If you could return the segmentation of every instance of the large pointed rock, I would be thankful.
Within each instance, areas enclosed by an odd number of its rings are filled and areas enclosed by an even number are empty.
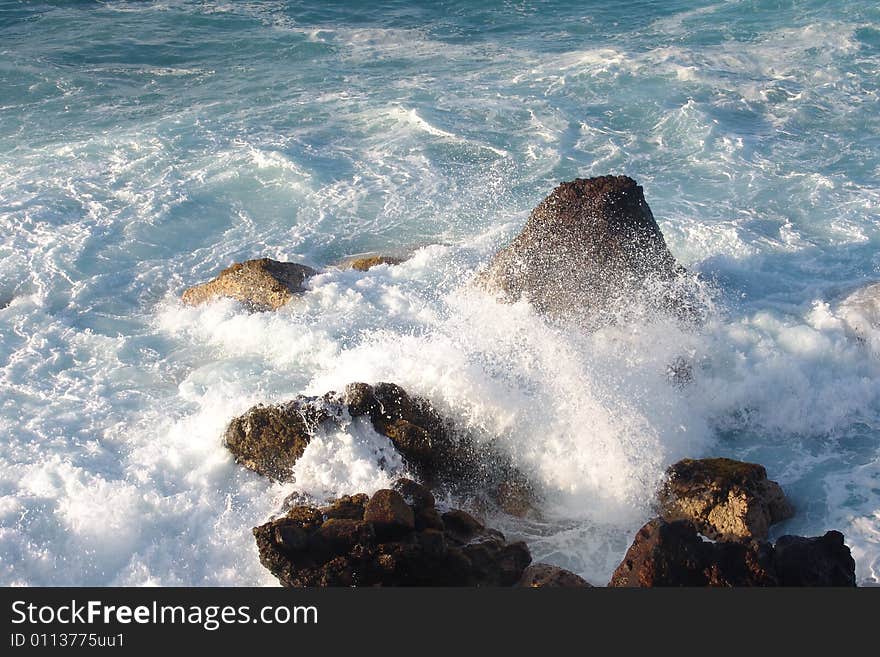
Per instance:
[[[552,314],[616,313],[631,303],[633,295],[645,292],[644,287],[671,281],[682,271],[667,248],[661,232],[644,197],[642,187],[627,176],[603,176],[562,183],[534,209],[521,233],[506,247],[498,252],[478,280],[488,290],[499,292],[507,300],[514,301],[525,297],[540,311]],[[667,289],[654,292],[648,290],[647,297],[659,306],[666,307],[676,303]]]
[[[221,297],[233,298],[254,310],[276,310],[304,291],[303,285],[306,279],[316,274],[316,270],[301,264],[284,262],[263,258],[234,264],[220,272],[216,278],[206,283],[189,288],[182,295],[183,302],[193,306]]]

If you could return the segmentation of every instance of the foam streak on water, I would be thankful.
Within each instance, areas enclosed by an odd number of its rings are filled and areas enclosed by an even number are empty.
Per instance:
[[[812,535],[839,527],[853,548],[860,584],[880,583],[880,333],[870,326],[855,335],[838,303],[851,289],[880,278],[880,111],[880,12],[873,2],[733,2],[445,3],[441,9],[404,3],[170,2],[0,3],[0,584],[273,584],[258,562],[250,528],[270,516],[293,490],[320,498],[381,488],[406,469],[383,439],[361,423],[316,438],[296,467],[297,484],[277,486],[235,465],[219,442],[225,423],[253,403],[326,392],[353,380],[398,382],[480,436],[494,436],[546,492],[543,522],[492,521],[528,542],[535,557],[569,567],[601,585],[650,511],[651,496],[666,465],[683,456],[724,455],[762,462],[792,497],[798,514],[774,531]],[[576,325],[550,325],[521,303],[502,307],[466,285],[471,276],[522,224],[528,211],[561,179],[624,172],[639,180],[675,256],[704,277],[712,310],[704,326],[686,328],[659,317],[589,332]],[[275,313],[249,314],[229,301],[188,309],[176,301],[182,289],[236,260],[262,255],[325,267],[344,255],[375,250],[416,250],[406,264],[363,272],[330,270],[312,280],[305,298]],[[667,366],[682,355],[694,364],[694,382],[682,389],[669,384]]]

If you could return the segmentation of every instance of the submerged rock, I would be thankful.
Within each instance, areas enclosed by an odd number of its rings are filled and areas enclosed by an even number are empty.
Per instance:
[[[829,532],[820,538],[781,537],[775,546],[759,540],[714,542],[704,540],[690,522],[683,520],[668,522],[656,517],[639,530],[631,546],[609,582],[610,587],[715,586],[855,586],[854,562],[840,532]]]
[[[216,278],[206,283],[189,288],[182,295],[183,302],[192,305],[198,305],[219,297],[226,297],[234,299],[255,310],[274,310],[284,305],[294,297],[304,291],[303,285],[306,279],[316,274],[315,270],[302,264],[282,262],[264,258],[234,264],[221,272]]]
[[[661,515],[666,521],[689,520],[706,536],[714,539],[767,538],[769,525],[792,517],[794,511],[781,488],[776,482],[769,480],[764,466],[724,458],[684,459],[667,469],[667,479],[659,494]]]
[[[522,587],[537,588],[567,588],[590,587],[591,585],[579,576],[571,572],[553,565],[539,563],[530,565],[524,572],[516,586]]]
[[[376,254],[366,254],[364,255],[354,256],[347,258],[340,262],[340,267],[360,271],[367,271],[372,268],[381,265],[398,265],[405,261],[405,258],[390,255]]]
[[[511,515],[525,516],[536,508],[537,494],[527,478],[501,451],[490,444],[479,444],[441,417],[427,400],[411,396],[399,386],[389,383],[369,384],[355,383],[349,385],[342,394],[328,393],[321,397],[299,397],[284,404],[269,406],[258,405],[231,421],[224,435],[224,442],[238,462],[259,473],[280,481],[289,480],[293,467],[316,431],[323,428],[340,428],[347,418],[367,417],[376,432],[389,438],[410,469],[423,484],[465,494],[483,496]],[[430,524],[434,519],[425,517],[422,521]]]
[[[501,292],[505,299],[512,301],[525,297],[540,311],[555,314],[582,314],[613,313],[628,306],[634,294],[641,294],[649,281],[670,282],[683,272],[667,248],[661,232],[644,197],[642,187],[627,176],[604,176],[562,183],[534,209],[521,233],[506,247],[498,252],[478,280],[487,290]],[[671,298],[667,289],[658,293],[661,297],[652,299],[659,307],[681,306],[684,301]]]
[[[437,528],[419,528],[412,520],[429,508],[435,511],[430,491],[410,481],[396,483],[395,488],[407,488],[412,499],[419,500],[421,507],[409,504],[401,493],[391,489],[378,491],[363,505],[363,514],[342,518],[330,516],[312,507],[294,507],[285,517],[271,521],[253,530],[262,564],[285,586],[511,586],[518,582],[531,559],[527,546],[520,542],[508,543],[500,532],[485,528],[477,521],[462,523],[462,517],[455,512],[447,512]],[[345,508],[347,513],[360,506],[350,502],[366,496],[357,495],[329,504],[329,509]]]

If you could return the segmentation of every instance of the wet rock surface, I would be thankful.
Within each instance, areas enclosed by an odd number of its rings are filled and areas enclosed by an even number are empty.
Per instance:
[[[261,258],[234,264],[220,272],[218,276],[209,282],[194,286],[184,291],[182,295],[183,302],[190,305],[198,305],[220,297],[232,298],[242,303],[252,310],[260,311],[277,309],[289,302],[293,297],[302,293],[305,280],[317,273],[314,269],[301,264],[276,261],[266,258]]]
[[[289,481],[294,463],[303,453],[315,431],[331,417],[330,412],[314,398],[299,397],[287,403],[275,405],[257,405],[231,421],[223,435],[223,443],[232,453],[236,461],[253,471],[277,481]]]
[[[321,397],[298,397],[284,404],[269,406],[256,406],[232,421],[225,432],[224,442],[238,462],[259,473],[280,481],[289,480],[293,467],[316,431],[323,427],[340,426],[348,418],[367,417],[377,432],[389,438],[419,481],[431,487],[481,495],[511,515],[525,515],[535,510],[537,495],[528,480],[501,451],[490,444],[478,444],[441,417],[426,400],[411,396],[396,384],[382,383],[374,385],[357,383],[348,385],[341,395],[329,393]]]
[[[684,520],[668,522],[656,517],[641,528],[608,585],[612,587],[715,586],[727,587],[748,586],[855,586],[854,562],[840,532],[830,532],[819,538],[781,537],[775,546],[760,540],[711,542],[703,539],[691,523]]]
[[[556,187],[532,212],[520,234],[506,247],[498,252],[477,280],[486,289],[500,293],[504,299],[512,301],[525,297],[540,311],[552,314],[611,315],[624,309],[636,293],[642,295],[649,282],[670,282],[685,271],[675,263],[644,196],[642,187],[627,176],[603,176],[565,182]],[[663,290],[653,299],[657,307],[672,308],[683,304],[685,300],[672,298]]]
[[[668,521],[689,520],[706,536],[713,539],[766,538],[770,525],[791,517],[795,512],[780,486],[768,478],[764,466],[723,458],[683,459],[667,469],[667,479],[658,496],[662,518]]]
[[[367,500],[361,495],[342,498],[321,509],[305,506],[293,507],[285,517],[271,521],[253,530],[262,564],[286,586],[511,586],[518,582],[531,559],[527,546],[520,542],[508,543],[500,532],[485,528],[479,521],[460,510],[446,511],[437,527],[416,527],[415,518],[429,508],[435,511],[431,492],[410,481],[395,483],[396,488],[406,488],[411,500],[419,500],[420,506],[409,504],[403,494],[393,489],[380,490]],[[345,509],[344,517],[326,512],[334,509]],[[354,511],[364,508],[360,516]]]

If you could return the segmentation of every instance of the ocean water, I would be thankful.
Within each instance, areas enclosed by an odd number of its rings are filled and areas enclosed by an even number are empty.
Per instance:
[[[798,514],[772,532],[816,535],[837,527],[854,551],[859,584],[880,584],[880,331],[870,323],[859,337],[847,328],[840,302],[849,292],[880,278],[880,6],[869,0],[541,2],[17,2],[2,0],[0,15],[0,585],[273,585],[275,580],[260,566],[249,528],[269,518],[293,490],[321,498],[382,488],[404,469],[398,458],[376,463],[389,444],[362,424],[316,438],[295,468],[295,484],[275,485],[233,463],[219,438],[228,420],[255,403],[336,389],[353,380],[398,382],[480,436],[494,436],[546,494],[542,521],[488,520],[527,542],[534,555],[604,584],[650,511],[650,500],[665,467],[683,456],[723,455],[761,462],[790,495]],[[697,329],[658,316],[594,331],[543,321],[526,304],[499,305],[466,283],[522,225],[530,209],[561,180],[620,172],[637,178],[676,258],[704,278],[710,317]],[[178,302],[181,291],[237,261],[262,255],[323,268],[303,297],[275,313],[249,313],[229,300],[189,309]],[[413,253],[403,265],[356,272],[332,268],[341,257],[370,250]],[[694,362],[694,382],[682,388],[669,385],[667,366],[680,356]]]

